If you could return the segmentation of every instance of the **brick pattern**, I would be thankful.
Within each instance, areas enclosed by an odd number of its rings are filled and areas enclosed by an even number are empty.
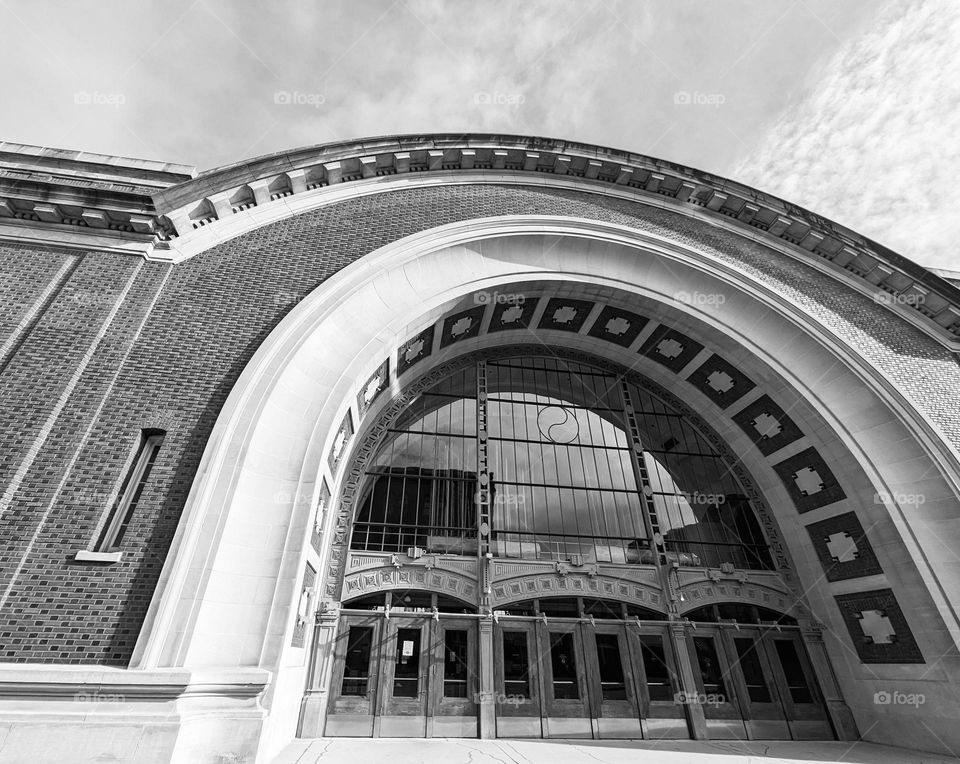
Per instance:
[[[699,389],[721,408],[727,408],[755,387],[755,383],[751,380],[736,367],[715,353],[689,375],[687,380]]]
[[[868,664],[907,664],[926,663],[892,590],[882,589],[834,596],[855,647],[862,662]],[[865,623],[870,623],[878,618],[886,623],[892,635],[889,642],[879,643],[865,631]]]
[[[863,528],[855,513],[847,512],[807,526],[807,531],[823,567],[826,577],[830,582],[879,574],[883,571]],[[849,540],[848,544],[855,547],[855,552],[846,556],[855,555],[854,559],[845,560],[837,558],[836,553],[841,547],[844,538]],[[834,539],[833,546],[830,539]]]
[[[770,455],[804,435],[795,422],[767,395],[763,395],[736,414],[733,419],[754,443],[764,455]]]
[[[528,328],[539,302],[538,297],[521,300],[517,299],[509,299],[503,302],[498,302],[495,307],[488,330],[490,332],[513,329],[523,329]],[[519,296],[513,295],[508,297],[516,298]]]
[[[774,468],[795,504],[799,513],[803,513],[842,500],[846,495],[832,472],[816,449],[811,447],[775,465]]]
[[[335,204],[268,225],[175,266],[104,253],[85,253],[63,289],[52,299],[0,377],[0,481],[6,484],[86,348],[93,330],[136,267],[141,269],[122,307],[8,509],[0,517],[4,576],[17,565],[34,533],[37,537],[0,615],[0,659],[7,661],[125,665],[128,661],[212,427],[236,379],[268,334],[300,298],[354,260],[392,241],[432,227],[474,218],[532,213],[602,220],[665,236],[701,250],[759,280],[857,348],[960,447],[960,416],[942,402],[960,399],[960,368],[947,350],[870,300],[806,265],[720,229],[711,229],[672,212],[580,192],[517,186],[467,185],[403,190]],[[123,545],[123,561],[107,566],[72,562],[74,550],[87,547],[123,474],[141,427],[162,426],[168,434]],[[6,332],[72,253],[18,244],[1,244],[5,270],[14,275],[0,289],[0,327]],[[78,459],[55,501],[54,495],[69,459]],[[135,333],[152,299],[157,300],[139,337]],[[515,305],[496,305],[500,316]],[[106,394],[101,413],[91,421]],[[519,306],[526,317],[531,304]]]
[[[564,298],[551,298],[548,303],[540,319],[539,328],[544,329],[550,329],[573,332],[579,332],[593,307],[594,303],[587,301]]]
[[[440,347],[444,348],[456,342],[466,339],[475,337],[480,333],[481,323],[485,309],[484,304],[458,312],[444,319],[440,340]]]
[[[434,337],[434,326],[432,325],[401,345],[398,351],[397,364],[397,375],[400,376],[417,363],[431,355]]]
[[[630,347],[649,320],[635,313],[612,306],[605,306],[600,313],[588,332],[589,336],[615,343],[624,347]]]
[[[642,354],[662,364],[672,371],[679,372],[699,353],[703,346],[685,335],[669,327],[662,325],[656,328],[639,350]]]

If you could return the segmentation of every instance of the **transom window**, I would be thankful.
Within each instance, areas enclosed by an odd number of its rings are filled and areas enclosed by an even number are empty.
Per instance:
[[[415,548],[434,553],[475,554],[478,548],[478,421],[485,421],[490,500],[490,550],[496,557],[629,564],[654,562],[644,495],[648,496],[672,560],[682,565],[717,565],[728,561],[740,568],[770,568],[769,554],[748,499],[724,460],[687,420],[650,393],[609,372],[556,357],[523,356],[490,360],[459,370],[419,396],[396,421],[369,466],[352,538],[352,549],[400,552]],[[632,403],[642,444],[642,463],[633,455],[626,411]],[[486,397],[478,399],[478,378],[481,373],[486,382]]]

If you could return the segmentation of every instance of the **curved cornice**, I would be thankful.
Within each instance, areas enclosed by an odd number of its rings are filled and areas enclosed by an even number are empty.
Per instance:
[[[879,295],[888,294],[892,303],[929,318],[952,341],[960,340],[960,289],[933,272],[851,230],[796,205],[734,181],[652,157],[592,145],[552,139],[486,134],[436,134],[432,135],[384,137],[322,145],[269,155],[206,172],[191,180],[155,192],[153,199],[169,237],[193,238],[200,229],[212,228],[196,238],[218,241],[217,227],[229,236],[319,204],[324,196],[343,198],[346,184],[353,184],[350,195],[409,186],[411,182],[492,182],[511,176],[514,182],[569,186],[658,202],[741,228],[752,238],[787,246],[811,261],[829,261]],[[260,218],[249,211],[273,203],[279,214]],[[295,204],[293,198],[310,194],[317,195],[316,205]],[[164,245],[169,251],[191,252],[180,241]],[[237,226],[237,215],[250,223]]]
[[[419,185],[490,183],[536,185],[611,195],[674,210],[735,231],[823,267],[827,262],[836,275],[858,283],[900,313],[923,319],[935,335],[955,348],[960,340],[960,289],[946,279],[866,237],[796,205],[734,181],[649,156],[587,144],[544,138],[488,134],[434,134],[380,137],[320,145],[263,156],[212,170],[191,178],[185,168],[165,166],[167,173],[156,172],[149,205],[141,204],[137,210],[85,208],[79,216],[66,210],[77,187],[63,185],[64,201],[53,195],[32,199],[25,177],[19,180],[20,195],[0,188],[0,239],[50,243],[72,225],[68,243],[81,247],[86,234],[98,237],[97,247],[145,254],[149,258],[176,262],[257,227],[336,201]],[[180,173],[173,185],[174,169]]]

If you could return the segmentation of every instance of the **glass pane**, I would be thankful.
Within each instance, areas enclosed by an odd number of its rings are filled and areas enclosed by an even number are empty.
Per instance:
[[[553,673],[553,693],[555,699],[578,699],[579,695],[573,637],[573,633],[565,632],[563,633],[550,633],[551,655],[551,662]]]
[[[447,629],[444,636],[443,691],[444,697],[455,698],[467,698],[468,662],[468,634],[466,630],[457,630]]]
[[[787,640],[775,640],[776,651],[780,660],[793,703],[812,703],[814,700],[809,686],[794,642]]]
[[[735,638],[734,641],[739,658],[739,665],[743,675],[751,702],[762,703],[771,703],[771,695],[765,679],[761,662],[756,647],[755,641],[750,638]]]
[[[618,635],[614,634],[596,634],[596,640],[602,695],[602,700],[627,700],[626,688]]]
[[[645,676],[651,701],[673,701],[674,697],[671,680],[671,674],[666,659],[661,636],[651,635],[641,635],[640,642]]]
[[[504,631],[502,635],[503,655],[504,694],[507,699],[525,699],[529,697],[530,691],[528,644],[527,632],[522,631]]]
[[[721,666],[718,658],[714,639],[709,637],[696,637],[693,639],[705,694],[719,696],[719,702],[726,702],[727,694],[723,679]]]
[[[367,694],[367,689],[369,676],[372,639],[372,627],[361,627],[351,626],[348,633],[346,653],[344,663],[344,672],[341,690],[341,696],[363,696]]]
[[[419,689],[420,637],[421,629],[401,628],[397,633],[396,657],[394,675],[393,697],[417,697]]]

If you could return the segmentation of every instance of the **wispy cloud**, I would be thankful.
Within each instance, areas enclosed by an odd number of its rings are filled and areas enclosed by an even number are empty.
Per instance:
[[[950,0],[916,0],[886,4],[871,30],[844,44],[816,75],[807,96],[787,105],[757,150],[729,173],[734,177],[827,216],[927,266],[960,270],[960,210],[955,189],[960,165],[960,15],[960,5]]]

